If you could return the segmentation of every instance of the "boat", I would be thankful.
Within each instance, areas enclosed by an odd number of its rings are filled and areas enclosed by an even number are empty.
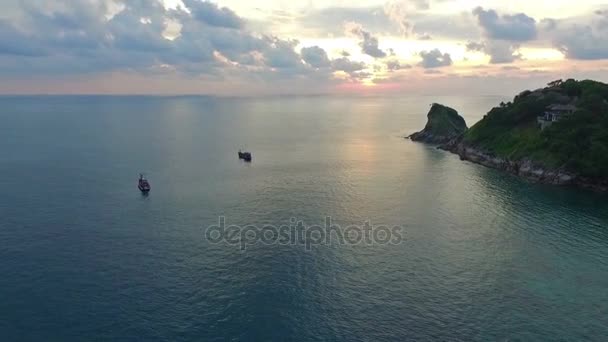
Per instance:
[[[250,152],[242,152],[240,149],[238,153],[239,159],[249,162],[253,161],[252,160],[252,156]]]
[[[140,174],[138,185],[139,190],[143,193],[148,193],[151,189],[151,187],[148,181],[144,176],[143,174]]]

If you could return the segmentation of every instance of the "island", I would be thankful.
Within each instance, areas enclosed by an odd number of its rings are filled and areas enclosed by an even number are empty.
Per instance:
[[[478,123],[458,134],[454,130],[439,135],[433,134],[433,139],[419,139],[421,132],[410,135],[411,140],[439,144],[438,148],[458,154],[461,159],[509,172],[536,182],[560,185],[572,185],[602,191],[608,191],[608,84],[590,80],[580,81],[569,79],[553,81],[543,88],[532,91],[526,90],[507,103],[501,103],[486,114]],[[440,105],[434,106],[429,114],[429,123],[433,127],[452,126],[453,120],[431,115],[434,107],[448,108]],[[441,121],[431,123],[431,116]]]
[[[413,134],[409,136],[410,140],[434,144],[443,144],[447,143],[455,138],[459,137],[468,129],[465,120],[459,115],[457,111],[452,108],[437,103],[433,103],[427,117],[427,123],[425,127],[422,131]]]

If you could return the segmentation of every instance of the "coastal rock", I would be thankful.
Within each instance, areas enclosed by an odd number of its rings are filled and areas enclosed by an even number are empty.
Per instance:
[[[465,145],[462,141],[458,142],[453,142],[439,146],[439,148],[459,155],[460,159],[468,161],[488,167],[502,170],[534,182],[558,185],[577,185],[601,190],[606,187],[599,184],[595,184],[588,180],[583,179],[577,175],[562,169],[555,169],[547,168],[529,159],[518,161],[511,160],[495,156],[490,153]]]
[[[408,136],[411,140],[421,142],[433,144],[445,144],[458,138],[467,130],[467,126],[465,120],[459,115],[457,111],[449,107],[434,103],[431,108],[427,116],[428,120],[425,128],[421,131]]]
[[[497,157],[490,153],[486,152],[474,147],[468,146],[462,142],[462,139],[457,139],[439,146],[438,148],[457,154],[461,160],[469,161],[477,164],[507,172],[532,182],[546,184],[565,186],[575,186],[601,192],[608,192],[608,182],[601,180],[585,177],[579,175],[561,168],[554,169],[546,167],[533,161],[528,159],[517,161]]]

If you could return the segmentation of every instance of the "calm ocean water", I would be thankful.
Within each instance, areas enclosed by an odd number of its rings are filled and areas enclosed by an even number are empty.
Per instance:
[[[515,340],[604,341],[608,335],[608,196],[581,191],[529,184],[508,175],[459,160],[456,156],[405,140],[401,137],[423,127],[431,101],[456,107],[471,125],[502,97],[457,97],[350,98],[308,97],[273,99],[219,99],[200,97],[0,97],[0,341],[52,341],[133,340],[160,341],[282,340],[286,341]],[[404,226],[404,242],[398,245],[314,246],[309,252],[301,245],[254,245],[243,252],[236,246],[205,241],[204,228],[218,221],[224,215],[228,224],[288,224],[292,216],[309,224],[322,224],[327,215],[341,225],[372,223]],[[152,184],[152,193],[144,198],[136,188],[138,172],[145,170]],[[235,154],[241,146],[255,153],[252,164],[240,163]]]

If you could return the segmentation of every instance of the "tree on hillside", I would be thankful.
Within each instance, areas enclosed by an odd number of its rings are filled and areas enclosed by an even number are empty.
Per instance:
[[[549,88],[557,87],[561,86],[563,83],[562,79],[558,79],[560,80],[557,80],[550,82],[547,84]]]

